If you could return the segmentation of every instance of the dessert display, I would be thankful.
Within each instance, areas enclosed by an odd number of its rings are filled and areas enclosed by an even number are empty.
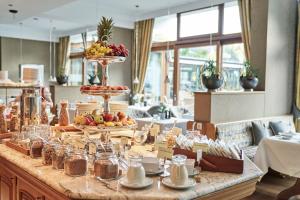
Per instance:
[[[106,86],[98,85],[94,85],[88,86],[90,85],[83,85],[85,86],[81,86],[80,91],[83,92],[89,92],[87,91],[94,92],[102,92],[100,91],[104,92],[111,91],[109,92],[116,91],[114,92],[121,91],[129,91],[129,88],[126,86]]]
[[[74,124],[78,126],[96,126],[100,128],[111,127],[129,127],[135,125],[135,120],[128,116],[126,116],[126,114],[122,112],[119,112],[115,115],[110,113],[94,114],[90,114],[80,115],[76,116],[74,120]]]

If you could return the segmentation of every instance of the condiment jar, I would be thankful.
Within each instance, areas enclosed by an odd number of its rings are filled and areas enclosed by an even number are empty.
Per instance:
[[[6,133],[7,131],[7,123],[5,117],[4,110],[5,112],[6,106],[4,105],[0,105],[0,133]]]
[[[30,156],[33,158],[38,158],[42,156],[43,142],[41,139],[31,139],[30,144]]]
[[[73,176],[82,176],[86,175],[87,171],[88,158],[86,152],[82,150],[78,150],[74,151],[71,151],[67,153],[65,158],[64,165],[64,171],[66,175]]]
[[[98,153],[96,156],[94,164],[94,173],[95,177],[103,179],[113,179],[118,177],[119,173],[119,164],[117,156],[111,152],[106,152],[104,153]]]
[[[64,169],[64,162],[66,155],[69,150],[69,148],[68,148],[64,145],[60,145],[56,146],[54,153],[52,155],[52,167],[55,169],[60,170]]]
[[[58,144],[52,143],[47,143],[49,144],[45,144],[42,150],[42,163],[45,165],[52,165],[52,155],[53,155],[55,151],[55,146]]]

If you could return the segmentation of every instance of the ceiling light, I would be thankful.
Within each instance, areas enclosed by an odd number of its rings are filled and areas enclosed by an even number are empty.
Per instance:
[[[13,4],[8,4],[9,7],[13,7]]]
[[[137,4],[134,6],[137,8],[141,7]]]
[[[33,20],[37,21],[39,19],[36,17],[34,17]]]
[[[14,14],[18,13],[18,10],[12,9],[10,9],[9,12],[13,14]]]

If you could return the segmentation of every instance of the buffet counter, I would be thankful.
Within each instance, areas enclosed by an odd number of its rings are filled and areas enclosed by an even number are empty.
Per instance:
[[[3,144],[0,144],[0,161],[1,199],[10,200],[15,200],[17,195],[21,199],[47,200],[68,199],[158,199],[162,199],[166,200],[171,199],[241,199],[252,194],[255,190],[255,186],[262,173],[249,159],[245,158],[244,167],[244,174],[219,173],[213,172],[201,172],[201,183],[197,183],[195,187],[188,190],[174,190],[164,187],[160,182],[158,177],[154,177],[154,182],[152,186],[141,190],[137,190],[127,189],[121,186],[117,181],[105,182],[101,182],[90,176],[76,177],[76,178],[65,175],[63,171],[53,170],[51,166],[43,166],[41,159],[33,159],[7,147]],[[134,146],[133,150],[144,151],[145,154],[153,154],[144,150],[144,147]]]

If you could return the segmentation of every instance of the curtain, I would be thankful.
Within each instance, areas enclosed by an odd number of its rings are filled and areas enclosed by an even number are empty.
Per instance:
[[[87,48],[87,32],[83,32],[85,33],[81,33],[83,44],[84,50],[88,49]]]
[[[300,112],[299,114],[300,106],[300,3],[298,0],[298,19],[297,32],[296,45],[295,64],[295,103],[293,111],[296,119],[295,122],[297,132],[300,132]]]
[[[134,94],[141,93],[143,93],[142,92],[144,88],[144,84],[146,73],[148,63],[151,51],[152,35],[154,23],[154,19],[148,19],[141,21],[135,22],[134,35],[133,54],[132,76],[132,81],[137,77],[139,81],[139,84],[133,84],[132,89],[133,87],[133,92]]]
[[[70,36],[66,36],[64,37],[60,37],[59,39],[58,56],[58,68],[57,73],[59,74],[61,73],[68,74],[69,70],[70,63],[69,59],[70,51]]]
[[[238,0],[239,10],[240,14],[240,18],[242,31],[242,38],[244,45],[245,57],[247,61],[250,61],[251,55],[251,31],[250,33],[251,27],[251,0]]]

